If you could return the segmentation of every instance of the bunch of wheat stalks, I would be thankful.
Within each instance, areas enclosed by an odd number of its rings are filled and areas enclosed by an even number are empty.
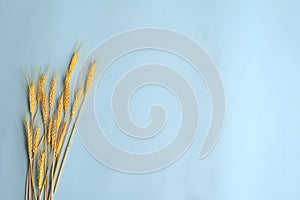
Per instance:
[[[76,50],[71,59],[69,66],[63,79],[63,88],[61,92],[57,91],[57,76],[55,73],[50,82],[49,88],[46,87],[47,83],[47,73],[40,74],[37,81],[32,80],[28,82],[28,94],[29,114],[26,118],[24,123],[27,137],[28,157],[29,161],[27,174],[25,199],[43,200],[51,200],[56,190],[60,177],[64,163],[76,125],[80,112],[94,77],[96,66],[96,62],[91,63],[87,72],[86,79],[82,87],[77,89],[73,98],[71,98],[70,91],[70,80],[79,55]]]

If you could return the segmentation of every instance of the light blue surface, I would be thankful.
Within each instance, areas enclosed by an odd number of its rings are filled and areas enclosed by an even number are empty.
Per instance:
[[[0,138],[0,200],[16,200],[23,199],[25,182],[26,158],[22,120],[25,110],[25,92],[22,86],[23,70],[28,71],[34,67],[44,66],[50,64],[52,68],[58,66],[63,70],[77,40],[83,43],[80,62],[93,47],[111,35],[134,28],[154,26],[172,29],[188,35],[204,47],[214,61],[222,77],[227,97],[227,108],[226,119],[222,137],[213,152],[204,160],[197,159],[205,127],[200,125],[199,133],[194,143],[182,158],[170,167],[155,173],[134,175],[117,172],[102,165],[91,157],[84,148],[76,134],[74,138],[55,199],[153,200],[265,200],[300,199],[299,187],[300,183],[300,133],[300,95],[299,91],[300,79],[300,18],[298,1],[134,1],[46,1],[0,0],[0,89],[1,93]],[[130,103],[130,108],[133,119],[142,124],[147,122],[142,109],[147,109],[141,101],[148,98],[147,91],[161,93],[161,89],[152,87],[138,93],[131,102],[137,102],[137,107]],[[204,108],[203,114],[209,114],[207,108],[209,104],[201,88],[202,80],[194,77],[192,70],[184,70],[198,93],[199,102],[205,101],[199,106]],[[168,104],[170,119],[176,121],[176,106],[172,95],[166,93],[161,102],[158,98],[152,100]],[[152,145],[146,145],[132,150],[151,151]],[[165,137],[172,137],[172,129],[178,128],[170,126]],[[108,121],[106,129],[115,129]],[[98,110],[109,108],[96,104]],[[119,138],[120,144],[126,147],[127,143]],[[111,75],[118,75],[112,68]],[[129,62],[135,62],[137,55]],[[118,138],[111,134],[111,140]],[[165,60],[162,54],[160,61]],[[176,58],[171,63],[177,63]]]

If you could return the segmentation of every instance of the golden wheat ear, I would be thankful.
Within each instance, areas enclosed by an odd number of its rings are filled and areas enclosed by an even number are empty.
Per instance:
[[[86,95],[88,92],[92,83],[92,81],[93,81],[96,68],[96,61],[94,61],[91,65],[88,72],[86,80],[85,85],[84,95]]]
[[[67,121],[65,121],[62,123],[62,127],[61,125],[57,140],[57,144],[55,150],[54,156],[56,159],[58,155],[61,150],[66,132],[67,125]]]
[[[33,84],[32,82],[29,86],[28,91],[29,107],[29,111],[32,117],[34,115],[35,107],[36,91],[34,82]]]
[[[40,155],[38,165],[38,186],[39,192],[42,188],[43,182],[43,176],[45,169],[44,171],[45,161],[45,152],[43,151]]]
[[[33,147],[32,142],[32,131],[30,125],[29,119],[27,118],[26,118],[24,123],[26,131],[27,137],[27,147],[29,159],[33,158],[32,157],[32,151]]]
[[[46,78],[45,74],[41,74],[38,85],[38,89],[36,97],[37,99],[38,104],[40,103],[41,99],[42,91],[44,91],[45,84]]]
[[[56,119],[58,124],[60,124],[62,116],[63,102],[63,95],[61,95],[58,101],[57,110],[57,118]]]
[[[67,72],[65,78],[65,83],[63,93],[63,107],[65,114],[67,111],[69,106],[70,96],[70,81],[71,73]]]
[[[36,128],[34,137],[33,150],[33,155],[35,156],[38,150],[39,137],[40,133],[40,124],[38,124],[37,128]]]
[[[73,119],[78,109],[79,104],[82,98],[83,92],[83,90],[82,89],[78,89],[78,91],[76,93],[74,102],[72,108],[71,115],[71,119]]]
[[[41,96],[41,101],[42,111],[42,115],[44,126],[47,122],[48,118],[48,108],[47,99],[46,95],[44,91],[42,91]]]
[[[57,120],[55,119],[54,118],[53,122],[51,134],[51,140],[52,148],[53,152],[55,152],[56,146],[57,134],[56,136],[57,130]]]
[[[55,74],[52,79],[50,88],[49,97],[49,110],[51,114],[51,112],[53,107],[55,96],[56,86],[57,78],[56,74]]]
[[[53,126],[53,121],[54,117],[52,116],[53,117],[49,118],[48,128],[47,131],[48,129],[47,134],[47,142],[50,147],[51,141],[51,134]]]
[[[79,51],[75,51],[72,56],[69,66],[68,71],[68,73],[72,74],[73,71],[77,62],[79,54]]]

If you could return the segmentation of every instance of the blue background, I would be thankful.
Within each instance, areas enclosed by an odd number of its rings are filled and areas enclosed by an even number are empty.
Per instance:
[[[79,62],[100,42],[117,33],[139,27],[159,27],[172,29],[188,35],[204,47],[214,61],[223,80],[227,98],[227,114],[222,136],[213,152],[205,160],[198,160],[198,155],[205,127],[199,129],[199,133],[192,146],[176,163],[165,169],[154,173],[134,175],[117,172],[101,164],[90,156],[81,143],[77,134],[74,138],[55,198],[59,199],[154,200],[248,200],[283,199],[296,200],[300,199],[300,159],[299,132],[300,96],[299,92],[300,78],[300,24],[299,1],[215,1],[95,1],[86,1],[70,0],[64,1],[0,0],[0,88],[1,94],[0,113],[0,199],[7,200],[23,199],[25,186],[26,162],[26,154],[22,121],[25,114],[26,93],[23,87],[23,70],[31,73],[33,68],[38,68],[49,65],[61,71],[65,69],[76,41],[83,43]],[[139,108],[130,103],[133,119],[142,124],[148,121]],[[156,90],[150,87],[135,96],[132,101],[143,107],[143,99],[147,99],[147,90]],[[193,77],[193,72],[187,69],[182,72],[194,84],[192,88],[197,88],[197,81],[202,84],[201,77]],[[175,116],[178,111],[175,101],[174,110],[171,106],[168,116]],[[167,92],[166,98],[173,106],[174,98]],[[209,101],[205,100],[199,107],[209,105]],[[175,127],[169,127],[166,132],[171,133]],[[143,151],[151,151],[151,145],[147,146]],[[201,103],[201,85],[198,98]],[[161,88],[155,88],[159,92],[163,92]],[[203,115],[210,114],[207,109]],[[177,63],[175,59],[170,64]],[[163,54],[160,59],[165,60]],[[129,62],[135,62],[134,58]]]

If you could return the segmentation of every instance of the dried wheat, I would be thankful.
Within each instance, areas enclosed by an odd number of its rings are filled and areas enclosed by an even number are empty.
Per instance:
[[[56,80],[57,78],[55,74],[52,79],[50,90],[49,97],[49,110],[51,113],[53,105],[55,96],[56,86]]]
[[[70,98],[70,81],[71,73],[67,72],[65,79],[65,82],[63,94],[64,99],[63,104],[64,102],[63,106],[65,114],[67,110],[68,110]]]
[[[85,95],[87,94],[89,89],[90,89],[91,84],[93,80],[96,68],[96,62],[94,61],[91,66],[88,73],[86,80],[85,87],[85,92],[84,90]]]
[[[54,118],[53,122],[51,134],[51,140],[53,153],[55,151],[56,147],[56,137],[57,139],[56,135],[57,129],[58,124],[57,126],[57,120],[55,119]]]
[[[38,148],[39,137],[40,131],[40,125],[38,125],[35,131],[34,140],[33,147],[33,151],[34,157],[36,155]]]
[[[46,77],[44,74],[42,74],[39,81],[37,95],[37,100],[38,104],[40,103],[42,96],[41,98],[42,92],[44,89]]]
[[[76,112],[82,97],[83,92],[82,89],[79,89],[76,94],[75,97],[75,99],[72,107],[71,116],[72,120],[74,117]]]
[[[66,131],[67,123],[68,122],[64,121],[60,129],[58,136],[57,146],[56,147],[54,157],[55,155],[55,159],[58,155],[58,154],[60,151],[63,145],[63,138],[65,137]]]
[[[51,136],[53,125],[52,126],[53,122],[53,118],[52,117],[49,121],[48,127],[47,138],[47,142],[49,146],[51,142]]]
[[[33,115],[35,108],[35,101],[36,95],[35,86],[32,82],[29,86],[29,110],[31,115]]]
[[[62,114],[63,100],[63,96],[61,96],[58,101],[57,112],[57,122],[59,125],[61,120]]]
[[[32,147],[33,149],[32,144],[32,132],[28,118],[26,118],[25,121],[25,127],[27,135],[27,142],[28,152],[29,158],[32,158]]]
[[[78,52],[75,52],[72,57],[68,71],[71,75],[73,71],[78,59]]]
[[[40,190],[42,189],[43,179],[44,170],[45,162],[45,152],[42,152],[40,155],[38,165],[38,189]]]
[[[41,94],[41,99],[42,97],[41,101],[42,111],[42,116],[44,125],[46,124],[48,117],[48,107],[46,95],[44,91],[42,91]]]

